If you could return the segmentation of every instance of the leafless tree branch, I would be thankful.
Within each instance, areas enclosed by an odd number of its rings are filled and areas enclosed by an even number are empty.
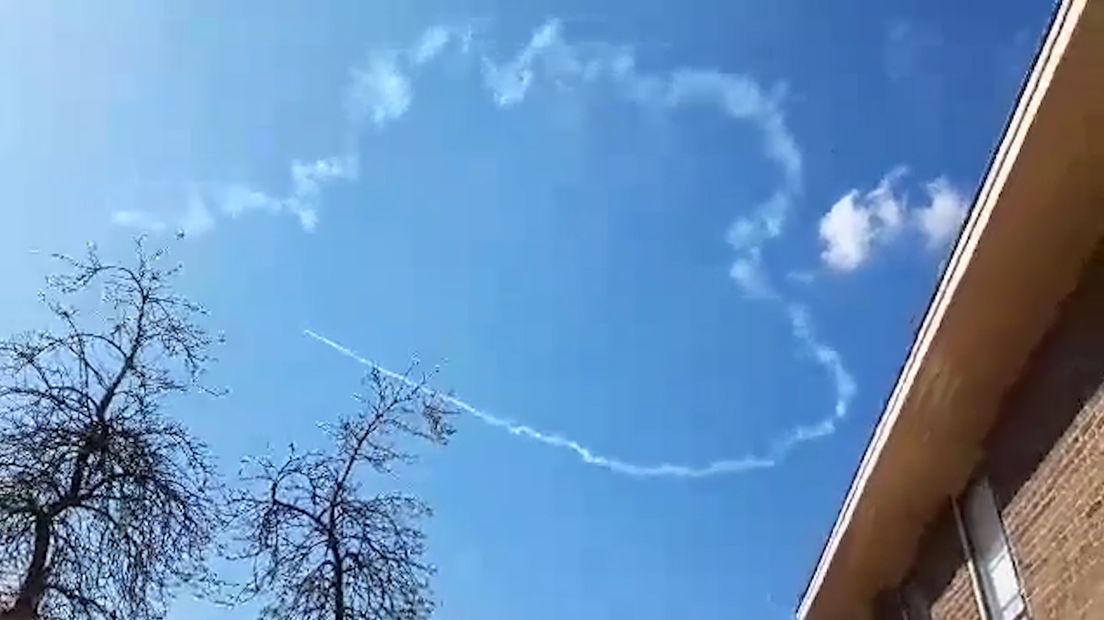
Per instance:
[[[41,297],[58,324],[55,329],[24,332],[0,342],[0,619],[70,618],[91,620],[163,618],[167,599],[174,586],[202,574],[205,552],[219,526],[213,497],[217,485],[206,447],[161,410],[166,397],[198,387],[214,340],[197,322],[204,309],[173,291],[173,281],[180,267],[166,267],[164,250],[148,252],[139,238],[134,264],[103,263],[93,246],[82,257],[56,256],[68,270],[47,280],[49,292]]]
[[[267,601],[261,616],[266,620],[417,620],[428,617],[433,608],[429,580],[434,569],[423,560],[426,541],[417,523],[431,511],[417,498],[399,493],[372,494],[366,491],[360,478],[367,473],[391,473],[396,463],[407,463],[415,457],[404,446],[413,439],[444,445],[453,431],[449,418],[456,414],[447,401],[428,386],[425,376],[421,381],[397,380],[374,370],[366,377],[364,394],[358,398],[360,411],[327,429],[334,446],[328,451],[300,452],[291,445],[287,457],[280,461],[264,458],[251,461],[244,470],[245,488],[235,496],[232,506],[238,518],[235,531],[240,548],[238,557],[250,561],[253,575],[242,591],[246,597],[261,596]]]

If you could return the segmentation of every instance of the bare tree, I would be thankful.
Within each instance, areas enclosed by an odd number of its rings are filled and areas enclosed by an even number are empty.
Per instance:
[[[139,239],[134,264],[103,263],[92,246],[83,258],[58,257],[67,265],[67,274],[50,277],[42,299],[56,320],[54,328],[28,332],[0,341],[0,619],[146,619],[162,617],[173,588],[202,570],[205,550],[218,528],[212,495],[215,485],[205,446],[161,410],[165,397],[197,387],[213,340],[195,321],[204,311],[172,290],[177,268],[163,266],[163,251],[148,253]]]
[[[444,445],[452,433],[450,401],[428,387],[424,377],[420,381],[389,375],[375,368],[365,377],[366,393],[358,398],[362,410],[327,429],[334,446],[328,451],[299,452],[293,445],[282,462],[266,458],[248,461],[245,474],[247,490],[239,494],[231,505],[239,518],[236,534],[242,546],[240,557],[252,560],[252,578],[245,588],[246,596],[263,596],[267,603],[260,615],[267,620],[416,620],[428,617],[433,608],[428,580],[434,569],[424,561],[424,535],[416,523],[431,511],[422,501],[401,493],[369,493],[360,477],[366,472],[389,474],[395,464],[413,461],[413,455],[401,446],[406,440],[417,439]]]

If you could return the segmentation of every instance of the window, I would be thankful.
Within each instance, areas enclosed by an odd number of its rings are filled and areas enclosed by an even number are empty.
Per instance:
[[[1006,534],[1003,528],[992,490],[986,480],[979,480],[971,485],[962,498],[958,510],[967,549],[971,556],[987,619],[992,620],[1016,620],[1027,617],[1025,603]]]

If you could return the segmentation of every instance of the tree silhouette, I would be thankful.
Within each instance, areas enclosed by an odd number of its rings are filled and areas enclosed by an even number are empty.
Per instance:
[[[172,588],[201,572],[206,548],[219,528],[212,493],[216,487],[205,446],[161,410],[165,397],[197,388],[213,339],[195,322],[204,310],[172,290],[177,267],[164,267],[164,250],[148,253],[139,238],[133,264],[104,263],[92,245],[82,258],[60,257],[68,272],[50,278],[43,300],[55,320],[54,328],[28,332],[0,341],[0,619],[146,619],[162,617]]]
[[[374,368],[365,379],[366,392],[358,398],[362,410],[326,429],[334,445],[327,451],[298,452],[293,444],[284,460],[256,459],[245,464],[246,489],[236,495],[231,506],[238,519],[235,532],[241,547],[239,557],[252,561],[252,577],[243,590],[247,596],[262,596],[267,600],[260,617],[270,620],[415,620],[428,617],[433,608],[428,580],[434,569],[424,561],[424,536],[416,523],[431,511],[416,498],[400,493],[368,494],[360,477],[366,471],[389,474],[395,464],[409,462],[415,457],[401,445],[412,439],[444,445],[453,431],[448,419],[455,414],[448,400],[427,386],[426,378],[411,381],[409,371],[400,378]]]

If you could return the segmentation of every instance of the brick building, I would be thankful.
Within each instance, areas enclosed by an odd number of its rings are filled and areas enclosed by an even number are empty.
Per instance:
[[[798,608],[800,620],[1011,620],[1104,620],[1104,0],[1061,1],[962,232]]]

